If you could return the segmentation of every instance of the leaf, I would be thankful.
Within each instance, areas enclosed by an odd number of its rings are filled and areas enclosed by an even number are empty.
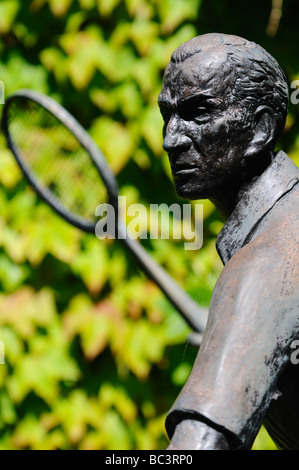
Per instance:
[[[22,174],[18,166],[12,156],[10,151],[6,149],[0,149],[0,182],[7,188],[12,188],[18,184],[22,178]]]
[[[165,0],[162,2],[158,2],[158,7],[162,24],[162,28],[164,32],[170,34],[181,24],[188,18],[189,20],[197,17],[200,4],[200,0],[177,0],[174,2],[171,0]]]
[[[143,19],[151,19],[154,14],[154,9],[152,5],[146,0],[125,0],[126,5],[128,12],[131,17],[135,17]]]
[[[0,339],[4,345],[4,355],[5,363],[13,367],[19,360],[19,359],[24,353],[25,348],[24,344],[22,340],[15,330],[10,326],[5,326],[3,321],[0,328]],[[3,379],[6,375],[5,371],[4,373],[5,368],[1,366],[0,371],[1,373],[3,369]],[[1,383],[1,378],[0,383],[2,386],[5,382]]]
[[[110,321],[102,315],[94,318],[93,321],[87,321],[81,333],[82,343],[82,347],[86,358],[90,360],[95,358],[101,353],[108,343],[109,339],[110,325]]]
[[[163,127],[163,120],[157,106],[151,106],[153,107],[148,107],[146,111],[144,112],[141,127],[141,133],[147,142],[148,145],[157,156],[161,156],[163,152],[162,145],[162,134],[161,130]]]
[[[45,432],[37,419],[33,415],[28,415],[17,427],[15,432],[13,436],[13,440],[14,444],[20,448],[28,448],[26,447],[36,448],[43,437],[44,433]]]
[[[175,385],[179,386],[183,386],[185,383],[191,371],[192,367],[190,363],[183,362],[174,371],[172,375],[172,380]]]
[[[78,369],[71,359],[67,357],[66,352],[57,348],[53,350],[49,347],[41,354],[37,355],[33,353],[25,355],[22,360],[18,365],[15,370],[14,376],[7,380],[7,389],[14,401],[20,402],[32,391],[43,400],[51,406],[59,396],[60,391],[59,380],[77,380],[79,375]]]
[[[22,288],[9,295],[0,294],[0,301],[1,321],[2,325],[11,325],[21,338],[29,338],[36,330],[37,326],[44,327],[51,323],[55,317],[55,305],[52,293],[46,289],[36,293],[30,288],[23,286]]]
[[[34,66],[24,60],[22,56],[12,55],[5,65],[0,64],[0,76],[5,85],[5,94],[8,96],[18,89],[25,88],[33,89],[44,93],[48,93],[47,74],[43,67],[39,65]]]
[[[16,0],[2,0],[0,4],[0,31],[1,35],[7,34],[10,30],[20,8],[20,2]]]
[[[80,343],[84,354],[87,359],[91,360],[98,356],[108,344],[112,331],[116,330],[119,326],[119,314],[112,302],[107,300],[94,305],[90,301],[86,296],[80,295],[73,299],[68,311],[64,313],[63,320],[66,333],[69,338],[73,338],[78,335],[80,339]]]
[[[126,327],[122,333],[122,342],[117,345],[117,349],[123,353],[118,355],[118,361],[134,373],[139,379],[143,380],[148,377],[152,362],[158,362],[162,358],[164,347],[162,339],[157,333],[158,328],[152,327],[143,320],[142,320],[133,324],[128,322],[126,323]]]
[[[47,48],[42,51],[40,55],[40,59],[45,68],[50,72],[54,74],[55,78],[58,82],[63,82],[67,79],[66,62],[66,58],[64,54],[59,49],[55,48]]]
[[[5,291],[9,292],[19,287],[26,278],[29,272],[28,268],[14,264],[4,255],[0,255],[0,281],[4,287]]]
[[[1,411],[0,418],[0,429],[5,425],[10,425],[14,424],[17,420],[17,414],[13,404],[11,400],[7,394],[3,391],[1,392],[0,393],[0,413]]]
[[[111,15],[111,14],[116,7],[121,1],[122,0],[97,0],[97,4],[98,10],[100,14],[101,15],[105,17]]]
[[[73,0],[48,0],[50,5],[50,8],[54,15],[58,17],[63,16],[67,15],[66,14],[73,2]]]
[[[86,239],[85,250],[82,250],[74,259],[72,263],[72,270],[78,275],[80,275],[84,282],[92,293],[99,293],[105,284],[106,283],[109,269],[108,256],[105,244],[100,240],[93,236]]]
[[[91,129],[90,132],[99,146],[106,158],[112,170],[115,174],[119,173],[129,160],[134,150],[135,144],[127,128],[120,124],[105,116],[103,116],[95,120]]]
[[[149,22],[148,20],[137,19],[131,24],[130,31],[130,36],[136,47],[138,51],[141,56],[145,56],[151,54],[153,48],[155,43],[156,37],[157,39],[159,29],[158,24],[153,22]]]

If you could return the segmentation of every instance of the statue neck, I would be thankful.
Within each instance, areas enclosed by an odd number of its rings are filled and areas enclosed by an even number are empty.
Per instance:
[[[239,201],[248,188],[254,181],[257,178],[262,174],[274,159],[274,151],[270,151],[253,158],[246,166],[242,174],[236,175],[235,174],[234,181],[230,181],[227,185],[220,189],[218,193],[209,198],[216,208],[221,217],[225,220],[230,216]]]

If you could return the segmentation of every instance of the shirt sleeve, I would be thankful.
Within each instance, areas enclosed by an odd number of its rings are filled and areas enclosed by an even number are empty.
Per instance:
[[[251,242],[235,254],[225,267],[215,287],[211,302],[206,332],[192,371],[183,389],[168,415],[166,421],[166,429],[171,438],[178,423],[186,419],[202,421],[226,435],[233,449],[250,449],[267,412],[276,389],[278,378],[290,359],[291,352],[290,345],[299,330],[299,257],[298,228],[286,223],[284,227],[263,231]]]

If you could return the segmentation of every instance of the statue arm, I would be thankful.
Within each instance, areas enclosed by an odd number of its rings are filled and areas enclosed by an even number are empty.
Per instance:
[[[177,424],[186,421],[180,429],[186,428],[190,420],[205,424],[206,428],[205,436],[208,436],[207,427],[214,430],[210,449],[225,448],[215,433],[225,436],[230,448],[238,448],[249,449],[263,421],[276,389],[277,379],[289,359],[290,353],[289,345],[298,331],[297,311],[299,302],[299,292],[298,243],[289,244],[284,236],[280,242],[276,229],[276,239],[269,233],[258,237],[233,256],[224,269],[215,287],[211,301],[208,324],[200,350],[189,378],[166,420],[166,427],[170,437],[174,435],[170,448],[179,448],[180,436],[175,430]],[[190,443],[191,447],[201,449],[198,437],[205,432],[201,429],[196,433],[189,433],[189,439],[194,439],[194,444]]]

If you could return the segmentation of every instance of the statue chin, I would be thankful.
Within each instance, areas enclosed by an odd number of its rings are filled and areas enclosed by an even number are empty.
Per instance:
[[[175,185],[178,196],[184,199],[191,200],[205,199],[209,199],[211,195],[210,195],[208,190],[204,188],[201,187],[200,188],[198,184],[195,188],[195,185],[182,184],[178,182],[177,181]]]

